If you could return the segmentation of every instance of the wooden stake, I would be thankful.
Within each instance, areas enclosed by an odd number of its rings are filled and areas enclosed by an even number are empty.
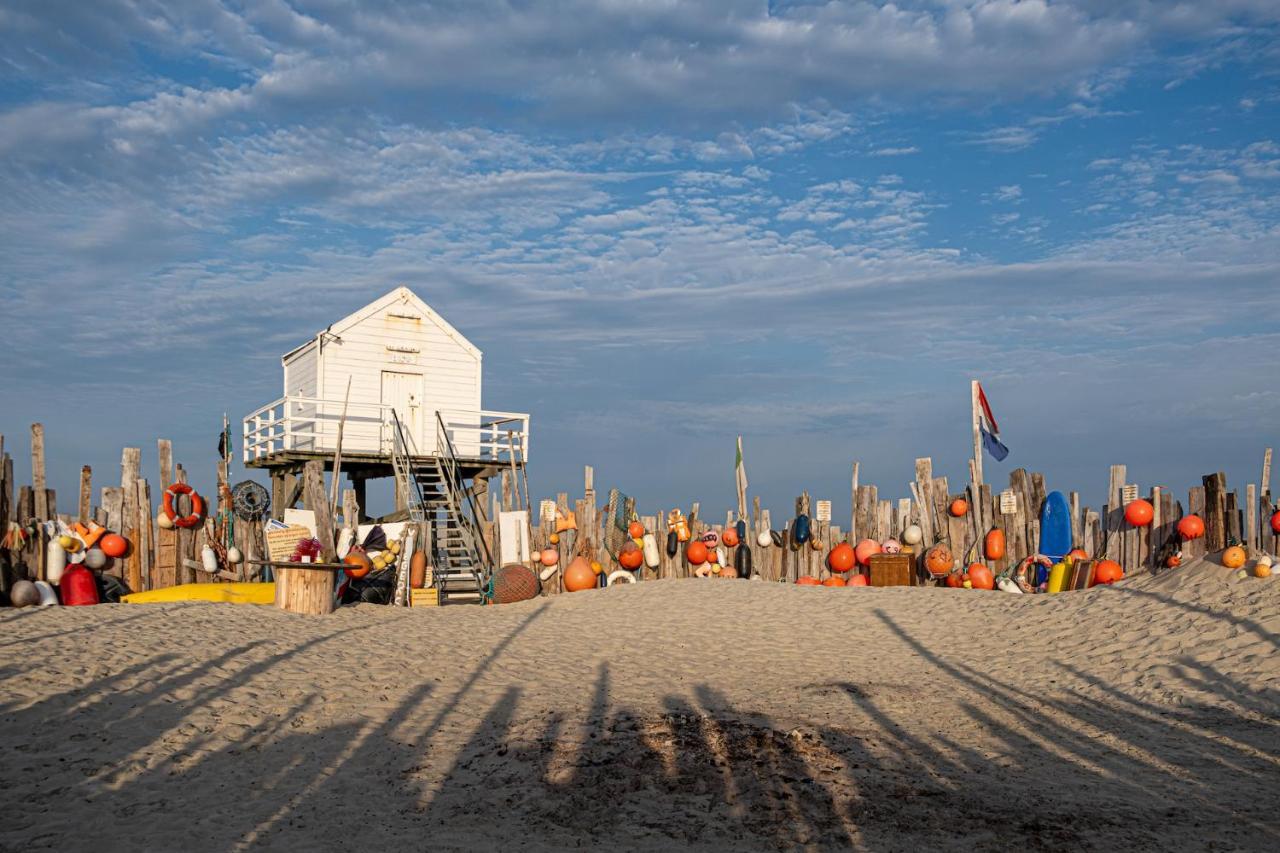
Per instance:
[[[317,537],[322,545],[321,562],[332,562],[335,557],[335,546],[333,517],[328,499],[325,492],[323,480],[323,462],[319,460],[311,460],[304,465],[303,481],[304,506],[315,513]]]
[[[983,484],[983,471],[982,444],[980,424],[980,404],[979,400],[980,386],[978,380],[971,380],[971,413],[973,448],[973,466],[975,486]],[[975,496],[977,491],[975,487]]]
[[[92,474],[90,466],[84,465],[81,471],[78,513],[78,520],[86,525],[92,518],[91,480]]]

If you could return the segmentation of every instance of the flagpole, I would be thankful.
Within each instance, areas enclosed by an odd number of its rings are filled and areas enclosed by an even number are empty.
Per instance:
[[[975,487],[983,484],[983,449],[980,424],[980,404],[979,399],[980,385],[978,380],[971,380],[971,421],[973,445],[973,466]]]

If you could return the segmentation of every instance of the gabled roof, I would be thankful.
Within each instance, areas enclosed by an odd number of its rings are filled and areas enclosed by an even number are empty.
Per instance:
[[[404,307],[437,325],[449,337],[462,345],[478,360],[482,359],[482,352],[412,291],[406,287],[400,286],[355,312],[345,317],[328,327],[327,332],[338,337],[346,330],[383,310],[398,303],[403,303]],[[281,358],[286,360],[314,342],[314,338],[287,353]]]

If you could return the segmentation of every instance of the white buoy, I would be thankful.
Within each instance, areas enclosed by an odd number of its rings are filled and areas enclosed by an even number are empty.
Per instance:
[[[52,585],[45,581],[36,581],[35,586],[39,594],[39,607],[58,606],[59,602],[57,595]]]
[[[902,542],[909,545],[917,545],[922,541],[923,537],[922,529],[918,525],[912,524],[905,528],[902,534]]]
[[[227,562],[233,565],[236,565],[242,562],[243,556],[240,550],[236,546],[232,546],[227,549]]]
[[[355,537],[355,533],[350,527],[343,527],[340,532],[339,538],[336,550],[336,554],[339,561],[345,558],[350,551]]]
[[[58,584],[65,569],[67,561],[67,554],[65,550],[57,539],[50,539],[46,549],[46,576],[49,583]]]
[[[770,531],[766,530],[760,533],[757,538],[757,542],[760,547],[768,547],[772,545],[772,537]]]
[[[175,527],[174,522],[169,518],[167,514],[162,511],[158,514],[156,522],[159,528],[169,530]]]
[[[656,537],[651,533],[646,533],[643,538],[643,555],[646,567],[652,568],[657,568],[660,564],[660,555]]]
[[[210,545],[205,545],[202,550],[201,555],[201,561],[205,572],[213,574],[218,572],[217,554]]]
[[[105,567],[107,560],[106,553],[95,547],[86,550],[84,554],[84,565],[88,568],[94,570],[99,570]]]

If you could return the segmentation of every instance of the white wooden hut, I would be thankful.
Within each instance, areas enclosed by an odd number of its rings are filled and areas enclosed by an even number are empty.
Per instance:
[[[243,423],[243,453],[246,466],[272,469],[273,478],[295,472],[309,459],[329,460],[336,449],[341,425],[343,469],[350,477],[363,479],[393,475],[390,462],[398,429],[410,457],[422,459],[451,455],[466,469],[462,476],[482,475],[493,466],[525,465],[529,450],[529,415],[482,409],[482,352],[410,289],[401,286],[321,331],[282,356],[283,396],[246,416]]]

